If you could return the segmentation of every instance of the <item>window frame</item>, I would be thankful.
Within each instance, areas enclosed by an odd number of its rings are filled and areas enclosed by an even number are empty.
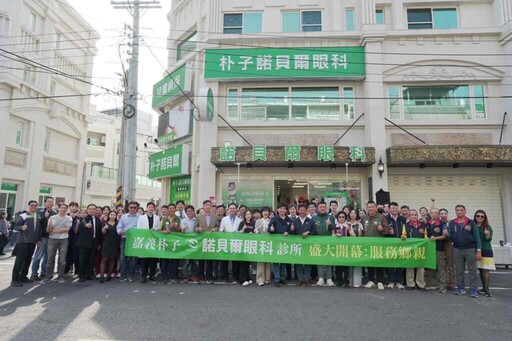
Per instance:
[[[404,101],[403,96],[404,87],[430,87],[453,86],[467,86],[469,91],[469,103],[471,118],[467,119],[447,118],[449,119],[433,119],[433,121],[477,121],[488,120],[488,102],[486,97],[487,91],[486,83],[474,83],[466,82],[468,83],[454,84],[386,84],[386,91],[387,100],[386,109],[386,118],[402,121],[413,122],[420,122],[426,120],[418,119],[405,119]],[[398,90],[398,105],[400,117],[398,118],[391,117],[391,104],[390,89],[397,86]],[[484,117],[477,117],[475,87],[482,87],[482,98],[484,110]]]
[[[56,31],[55,33],[55,37],[54,44],[53,44],[55,49],[58,50],[60,49],[61,40],[62,36],[61,33],[60,33]]]
[[[27,24],[27,28],[31,33],[35,33],[36,32],[37,14],[36,14],[32,11],[30,11],[28,25]]]
[[[386,20],[385,9],[383,8],[376,8],[375,13],[375,23],[381,25],[386,25]],[[378,13],[381,12],[382,14],[382,21],[380,24],[377,19],[378,17]]]
[[[320,10],[301,10],[300,13],[300,26],[301,32],[321,32],[323,31],[323,11],[319,9]],[[319,12],[320,14],[320,24],[304,24],[304,13],[306,13],[307,12]],[[316,31],[305,31],[304,28],[305,27],[318,27],[316,26],[320,26],[320,30]]]
[[[345,31],[351,32],[356,30],[356,21],[355,8],[351,7],[347,7],[346,9],[345,7]],[[353,27],[349,28],[348,23],[348,13],[352,12],[352,26]]]
[[[17,124],[16,136],[15,140],[15,144],[19,146],[24,146],[25,134],[25,123],[21,121],[18,121]]]
[[[287,102],[289,107],[288,120],[270,120],[266,119],[262,122],[306,122],[310,121],[314,122],[323,121],[325,120],[310,120],[306,119],[302,120],[297,120],[293,119],[293,99],[292,95],[293,89],[302,89],[306,88],[311,89],[338,88],[339,103],[338,105],[340,114],[338,119],[329,120],[329,122],[341,122],[353,120],[355,119],[356,107],[356,84],[342,84],[340,85],[329,85],[319,86],[313,85],[309,86],[305,85],[297,86],[292,86],[288,85],[272,87],[258,86],[228,86],[226,89],[227,96],[226,97],[226,109],[228,113],[227,118],[228,122],[246,123],[251,122],[259,122],[256,120],[242,120],[242,109],[243,89],[256,89],[267,90],[288,88]],[[230,91],[237,91],[236,112],[236,118],[233,120],[229,114],[229,95]],[[345,105],[346,103],[344,94],[346,89],[352,89],[352,95],[351,102],[348,103],[353,106],[354,117],[347,117],[345,110]]]
[[[257,34],[262,33],[263,29],[263,11],[249,11],[245,12],[227,12],[223,13],[223,34]],[[248,14],[260,14],[261,20],[261,28],[260,32],[251,32],[247,33],[245,25],[246,21],[246,20],[245,16]],[[232,26],[226,27],[224,23],[226,14],[227,15],[241,15],[242,19],[241,24],[241,26]],[[229,29],[241,29],[240,33],[233,33],[225,32],[226,28]]]
[[[406,8],[406,13],[405,17],[407,21],[407,30],[415,30],[428,29],[432,30],[439,29],[447,29],[445,28],[436,28],[435,19],[435,10],[455,10],[456,14],[457,22],[457,28],[449,28],[452,29],[457,29],[461,27],[459,27],[460,21],[459,14],[460,12],[458,6],[452,7],[454,6],[448,6],[444,7],[410,7]],[[429,28],[411,28],[410,26],[411,24],[408,19],[408,10],[430,10],[431,22],[413,22],[412,25],[420,25],[429,24],[432,26]]]
[[[197,30],[194,30],[194,31],[187,35],[185,39],[180,41],[177,45],[176,48],[176,60],[179,61],[183,59],[189,54],[193,52],[192,50],[183,50],[183,45],[190,42],[190,39],[195,36],[196,37],[195,46],[194,50],[195,49],[197,48]],[[179,53],[184,53],[182,54]]]
[[[47,130],[46,132],[45,139],[43,145],[43,150],[45,153],[49,153],[50,147],[51,134],[50,131]]]

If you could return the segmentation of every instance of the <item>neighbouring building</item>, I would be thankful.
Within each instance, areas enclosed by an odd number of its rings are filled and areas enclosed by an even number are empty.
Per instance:
[[[28,200],[35,199],[41,204],[46,196],[54,196],[57,202],[79,200],[82,193],[82,181],[86,150],[87,128],[90,100],[91,86],[79,80],[91,81],[93,60],[97,52],[95,45],[100,36],[66,1],[2,0],[0,4],[0,46],[3,50],[0,57],[0,122],[0,160],[2,164],[0,168],[1,187],[0,192],[0,210],[6,210],[9,214],[26,208]],[[50,70],[40,65],[52,67],[56,71]]]
[[[327,0],[225,1],[183,0],[174,2],[168,17],[170,22],[168,72],[154,87],[153,108],[160,113],[159,141],[167,151],[150,156],[150,177],[163,180],[163,201],[184,197],[196,206],[210,196],[221,202],[237,201],[252,207],[304,200],[308,197],[338,198],[359,208],[380,190],[389,191],[390,199],[414,208],[429,207],[434,197],[438,208],[446,207],[453,218],[455,204],[464,203],[470,215],[477,209],[486,209],[493,229],[495,243],[512,240],[512,131],[504,114],[512,102],[512,3],[506,0],[484,1]]]
[[[87,132],[86,163],[83,181],[84,185],[82,203],[94,203],[98,205],[114,205],[117,188],[117,170],[119,163],[121,128],[121,117],[122,113],[120,109],[113,109],[99,112],[92,110]],[[150,180],[147,176],[149,171],[149,154],[162,150],[155,142],[156,131],[153,120],[154,114],[138,110],[137,117],[137,137],[136,200],[143,205],[150,201],[159,202],[161,194],[161,181]]]

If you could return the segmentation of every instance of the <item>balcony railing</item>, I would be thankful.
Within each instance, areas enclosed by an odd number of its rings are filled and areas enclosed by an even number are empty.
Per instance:
[[[117,171],[118,170],[98,165],[91,165],[91,177],[110,180],[117,181]],[[136,178],[136,184],[140,186],[159,188],[161,188],[161,182],[149,179],[148,177],[137,175]]]

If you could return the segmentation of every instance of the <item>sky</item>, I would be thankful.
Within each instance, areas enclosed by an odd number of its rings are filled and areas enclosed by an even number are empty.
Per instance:
[[[68,2],[102,37],[97,43],[98,52],[94,61],[93,76],[93,83],[117,90],[120,86],[120,77],[115,73],[123,73],[118,50],[119,36],[125,24],[132,26],[132,17],[126,10],[114,9],[108,0],[67,0]],[[167,56],[166,39],[168,35],[169,25],[166,16],[170,9],[171,0],[161,0],[162,9],[151,9],[143,13],[140,23],[140,34],[163,66],[167,68]],[[146,46],[141,41],[139,52],[139,93],[151,96],[153,84],[159,81],[163,76],[165,71],[155,59]],[[117,107],[121,107],[121,97],[114,99],[110,96],[91,97],[91,102],[100,110]],[[150,112],[154,112],[151,108],[151,97],[148,96],[138,102],[139,109]],[[99,91],[96,87],[93,91]]]

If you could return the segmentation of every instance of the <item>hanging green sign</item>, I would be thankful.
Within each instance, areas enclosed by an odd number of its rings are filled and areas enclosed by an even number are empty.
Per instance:
[[[334,46],[332,47],[308,47],[286,48],[259,48],[237,49],[207,49],[205,60],[205,79],[244,79],[277,78],[365,78],[365,48],[357,46],[347,47]]]
[[[39,194],[50,195],[51,193],[51,189],[52,188],[48,187],[41,186],[40,189]]]
[[[222,183],[222,200],[224,204],[235,203],[239,205],[243,204],[250,208],[260,208],[264,206],[273,207],[273,191],[274,185],[273,181],[266,181],[264,180],[260,181],[246,180],[238,181],[235,179],[224,179]]]
[[[5,183],[1,183],[1,190],[6,191],[16,191],[18,190],[18,186],[17,184]]]
[[[155,107],[161,105],[169,100],[173,97],[180,94],[184,91],[190,91],[190,83],[189,78],[191,77],[187,75],[187,65],[185,64],[180,67],[171,73],[166,76],[161,80],[153,86],[153,91],[152,106]]]
[[[191,176],[183,176],[185,177],[172,178],[171,183],[170,202],[175,203],[179,200],[183,200],[186,204],[190,204],[191,188]]]
[[[154,153],[149,156],[149,173],[148,178],[153,179],[176,175],[188,174],[188,149],[183,145],[179,145],[161,152]]]
[[[147,258],[218,260],[225,260],[276,263],[369,267],[400,268],[436,268],[436,259],[435,242],[428,239],[418,238],[404,241],[398,238],[342,237],[327,237],[312,236],[305,238],[298,236],[212,232],[200,234],[184,234],[178,233],[164,234],[157,231],[134,229],[129,229],[127,233],[125,255],[133,257]]]

